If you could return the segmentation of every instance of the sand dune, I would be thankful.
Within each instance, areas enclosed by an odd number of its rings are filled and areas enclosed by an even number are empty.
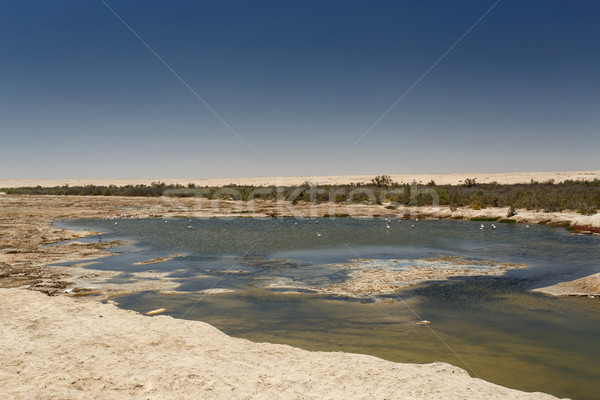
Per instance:
[[[71,186],[77,186],[90,184],[99,185],[109,185],[113,184],[119,186],[141,184],[149,184],[155,181],[159,181],[171,184],[184,184],[193,183],[200,186],[221,186],[231,184],[260,186],[265,185],[297,185],[307,182],[323,185],[332,184],[346,184],[352,182],[369,182],[376,175],[338,175],[334,176],[262,177],[238,178],[214,178],[200,179],[196,178],[132,179],[38,179],[31,180],[23,179],[0,179],[0,188],[27,187],[41,186],[46,187],[61,186],[67,184]],[[402,183],[420,182],[425,184],[433,180],[438,184],[459,184],[468,179],[475,179],[481,183],[489,183],[495,181],[503,184],[526,183],[532,180],[543,182],[552,179],[557,183],[569,179],[578,179],[587,180],[600,179],[600,171],[572,171],[570,172],[537,172],[503,173],[470,173],[406,174],[389,174],[393,180]]]

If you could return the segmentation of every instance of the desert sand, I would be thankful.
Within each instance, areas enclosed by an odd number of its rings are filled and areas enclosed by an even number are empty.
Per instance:
[[[260,177],[236,178],[181,178],[175,179],[171,178],[155,179],[0,179],[0,188],[29,187],[41,186],[46,187],[61,186],[67,184],[71,186],[81,186],[90,184],[97,185],[114,185],[118,186],[142,184],[148,185],[156,181],[164,182],[170,184],[178,184],[185,185],[193,183],[199,186],[221,186],[230,184],[259,186],[280,185],[299,185],[306,182],[322,185],[329,185],[355,183],[367,183],[377,175],[338,175],[336,176]],[[427,174],[389,174],[394,181],[401,183],[410,183],[414,181],[425,184],[433,180],[438,184],[461,184],[467,179],[475,179],[480,183],[490,183],[495,181],[502,184],[528,183],[532,180],[542,182],[553,180],[557,183],[568,179],[579,180],[587,180],[600,179],[600,171],[571,171],[567,172],[485,173],[449,173]]]
[[[46,398],[111,399],[164,399],[168,398],[211,399],[515,399],[552,399],[556,397],[540,393],[526,393],[498,386],[470,376],[460,368],[441,362],[422,365],[393,363],[371,356],[343,353],[310,352],[288,346],[253,342],[228,336],[208,324],[196,321],[177,320],[167,316],[150,317],[93,301],[56,296],[50,297],[37,292],[12,289],[0,289],[0,302],[3,306],[0,315],[0,389],[4,399]],[[413,329],[428,329],[416,325]]]

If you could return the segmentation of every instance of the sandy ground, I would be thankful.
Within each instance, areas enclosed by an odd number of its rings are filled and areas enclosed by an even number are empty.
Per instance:
[[[297,185],[308,182],[324,185],[329,184],[367,183],[376,175],[339,175],[337,176],[311,176],[289,177],[261,177],[239,178],[211,178],[205,179],[189,178],[171,179],[173,178],[157,179],[39,179],[34,180],[0,179],[0,188],[43,186],[47,187],[60,186],[67,184],[71,186],[81,186],[90,184],[107,186],[113,184],[119,186],[141,184],[149,184],[155,181],[160,181],[165,183],[186,185],[192,183],[201,186],[221,186],[231,184],[260,186],[275,185]],[[489,183],[495,181],[503,184],[526,183],[532,180],[543,182],[552,179],[557,183],[569,179],[578,179],[587,180],[600,179],[600,171],[571,171],[567,172],[538,172],[516,173],[463,173],[441,174],[389,174],[393,180],[402,183],[410,183],[414,181],[425,184],[433,180],[438,184],[459,184],[468,179],[475,179],[481,183]]]
[[[422,365],[393,363],[371,356],[342,353],[311,352],[283,345],[257,343],[229,337],[208,324],[195,321],[177,320],[167,316],[149,317],[93,301],[61,297],[50,297],[31,291],[0,289],[0,303],[2,307],[0,330],[0,388],[3,399],[49,398],[108,399],[164,399],[168,398],[211,399],[532,399],[552,399],[556,397],[540,393],[526,393],[502,387],[471,377],[463,369],[444,363],[435,363]]]
[[[532,291],[555,296],[587,296],[593,298],[600,297],[600,272],[586,277],[567,282],[562,282],[552,286],[535,289]]]

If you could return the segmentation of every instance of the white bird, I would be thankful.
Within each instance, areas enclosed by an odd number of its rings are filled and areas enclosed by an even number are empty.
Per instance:
[[[187,229],[192,229],[192,226],[188,226]]]
[[[414,229],[415,227],[414,223],[413,225],[412,223],[411,228]]]
[[[386,228],[389,229],[390,229],[390,225],[388,224],[386,224]]]
[[[168,221],[164,221],[165,225]]]
[[[492,224],[491,226],[494,231],[496,228],[495,224]]]
[[[530,228],[530,226],[528,225],[526,225],[526,228]]]
[[[315,223],[318,224],[319,222],[317,219]]]
[[[294,224],[294,225],[298,225],[296,221]]]
[[[114,225],[117,225],[119,223],[115,222]]]
[[[317,237],[321,237],[321,235],[318,231],[317,233]]]

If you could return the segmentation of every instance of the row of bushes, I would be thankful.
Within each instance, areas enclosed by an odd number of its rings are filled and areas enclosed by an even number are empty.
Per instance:
[[[479,184],[473,179],[461,185],[437,185],[432,181],[425,185],[419,184],[400,184],[384,178],[367,184],[329,185],[317,186],[306,183],[301,185],[280,187],[272,186],[265,187],[232,185],[221,187],[197,187],[192,184],[186,185],[170,185],[160,182],[155,182],[150,185],[103,186],[91,185],[82,186],[36,187],[9,188],[0,190],[9,194],[44,195],[121,196],[148,196],[199,197],[212,199],[247,200],[259,199],[266,200],[284,199],[293,203],[303,202],[374,203],[391,203],[391,207],[404,206],[425,206],[437,204],[453,207],[462,207],[466,206],[475,208],[496,207],[506,207],[553,212],[565,210],[576,210],[584,214],[594,214],[600,207],[600,180],[587,181],[543,182],[532,182],[525,184],[503,184],[493,183]]]

